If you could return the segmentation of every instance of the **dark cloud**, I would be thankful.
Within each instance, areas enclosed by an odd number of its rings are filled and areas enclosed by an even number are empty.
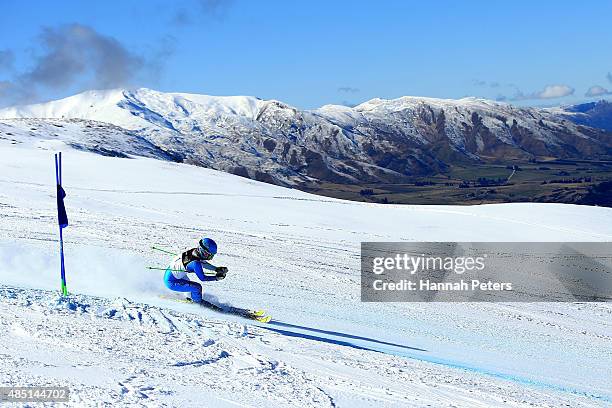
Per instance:
[[[342,101],[340,104],[347,107],[352,108],[358,105],[359,104],[348,101]]]
[[[500,83],[495,81],[490,81],[492,82],[481,80],[475,79],[471,81],[473,85],[479,87],[485,87],[496,88],[500,86]]]
[[[607,76],[606,76],[609,82],[612,83],[612,72],[608,72]]]
[[[187,10],[183,9],[178,9],[172,19],[173,23],[180,26],[188,25],[194,22],[191,16]]]
[[[220,16],[226,13],[228,9],[232,4],[234,0],[198,0],[199,6],[202,13],[209,15],[216,16]]]
[[[8,81],[4,81],[0,80],[0,97],[10,92],[11,90],[12,83]]]
[[[135,86],[146,77],[159,77],[164,62],[172,52],[171,47],[162,41],[162,45],[149,53],[149,58],[133,52],[114,38],[100,33],[90,27],[76,23],[52,28],[43,28],[37,40],[41,48],[35,53],[32,68],[25,72],[15,73],[12,79],[3,86],[0,95],[5,103],[27,103],[37,99],[36,95],[42,91],[58,91],[78,89],[102,89]]]
[[[595,85],[589,88],[585,94],[586,97],[597,97],[601,96],[612,95],[612,91],[609,90],[601,86]]]
[[[0,72],[5,71],[9,71],[13,68],[14,60],[14,53],[10,50],[0,50]]]
[[[360,89],[352,87],[347,86],[343,86],[343,87],[336,88],[338,92],[349,93],[356,93],[360,92]]]
[[[189,8],[181,5],[176,11],[172,20],[174,24],[182,26],[187,25],[194,24],[203,17],[207,18],[222,19],[225,17],[234,0],[196,0],[197,7],[193,8]]]
[[[25,102],[32,101],[35,99],[36,95],[35,91],[31,88],[16,83],[12,81],[2,80],[0,83],[0,101],[4,104],[20,103]]]
[[[72,85],[86,76],[92,88],[107,88],[130,85],[135,76],[144,67],[144,61],[141,56],[131,53],[118,41],[111,37],[100,34],[91,28],[80,24],[72,24],[56,28],[45,28],[40,36],[40,43],[44,49],[43,53],[37,59],[34,68],[22,77],[29,83],[57,89]]]
[[[148,82],[159,82],[162,76],[167,60],[175,53],[176,49],[175,44],[177,43],[177,39],[171,35],[166,35],[157,42],[156,47],[149,52],[150,57],[146,60],[146,69],[143,73]]]

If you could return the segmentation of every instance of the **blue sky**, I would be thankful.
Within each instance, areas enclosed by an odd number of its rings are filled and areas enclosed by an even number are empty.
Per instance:
[[[66,96],[88,88],[142,86],[161,90],[226,95],[253,95],[267,99],[278,99],[302,108],[313,108],[328,103],[355,104],[375,97],[392,98],[407,95],[453,98],[476,96],[531,105],[553,105],[609,97],[612,89],[612,1],[511,1],[287,1],[199,0],[187,1],[49,1],[29,2],[4,0],[0,17],[0,105],[45,100]],[[584,96],[590,88],[592,97]]]

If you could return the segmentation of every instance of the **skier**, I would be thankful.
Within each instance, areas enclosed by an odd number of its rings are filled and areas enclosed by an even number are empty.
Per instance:
[[[175,258],[165,272],[164,280],[166,287],[174,291],[185,292],[190,292],[190,299],[196,303],[203,303],[202,294],[202,286],[198,283],[193,281],[188,278],[188,274],[193,273],[203,282],[208,281],[221,280],[225,278],[228,270],[226,267],[216,267],[207,261],[212,260],[217,251],[217,245],[214,240],[207,238],[202,238],[198,243],[198,247],[187,250]]]

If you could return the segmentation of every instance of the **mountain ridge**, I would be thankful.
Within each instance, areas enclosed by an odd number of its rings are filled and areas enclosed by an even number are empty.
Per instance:
[[[88,143],[80,147],[95,150],[93,144],[109,144],[106,148],[121,153],[122,142],[131,138],[146,141],[148,154],[163,156],[276,184],[292,186],[315,182],[348,183],[400,183],[412,177],[443,173],[454,163],[502,162],[547,157],[566,159],[609,159],[612,155],[612,136],[605,131],[573,123],[564,113],[557,110],[521,107],[477,98],[467,98],[456,100],[405,96],[390,100],[375,98],[351,108],[338,105],[326,105],[313,110],[302,110],[277,100],[265,100],[249,96],[213,96],[184,93],[167,93],[141,88],[136,90],[118,89],[102,91],[89,91],[56,101],[39,104],[0,109],[0,118],[5,124],[19,126],[19,120],[82,120],[83,129],[93,129],[84,122],[108,123],[116,128],[106,133],[105,140],[95,141],[95,132],[88,131]],[[111,134],[118,139],[114,144]],[[80,143],[73,137],[72,143]]]
[[[578,124],[603,129],[608,131],[612,131],[612,102],[603,99],[598,101],[584,103],[561,108],[559,114]]]

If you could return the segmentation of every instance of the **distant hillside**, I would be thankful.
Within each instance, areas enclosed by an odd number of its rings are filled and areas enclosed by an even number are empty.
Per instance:
[[[575,123],[596,128],[604,129],[608,131],[612,131],[612,102],[601,100],[602,101],[593,102],[570,106],[563,109],[562,116],[570,120]]]
[[[39,137],[49,137],[47,128],[53,129],[59,139],[68,137],[72,143],[86,149],[115,154],[143,154],[200,165],[275,184],[296,186],[322,182],[348,184],[408,182],[416,177],[447,173],[453,165],[475,165],[533,160],[538,157],[565,159],[609,159],[612,155],[612,133],[574,123],[583,112],[562,114],[554,110],[523,107],[472,98],[453,100],[413,97],[404,97],[392,100],[374,99],[354,107],[327,105],[315,110],[304,111],[281,102],[244,96],[224,97],[175,93],[163,93],[147,89],[118,90],[90,91],[64,99],[42,104],[10,108],[0,110],[4,132],[19,131],[34,135],[38,131]],[[71,132],[62,131],[62,127],[73,127]]]

